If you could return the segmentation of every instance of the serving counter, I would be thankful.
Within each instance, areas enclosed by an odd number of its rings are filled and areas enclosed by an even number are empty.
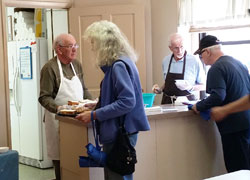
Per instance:
[[[136,146],[138,161],[136,165],[136,171],[134,175],[134,180],[199,180],[215,176],[226,173],[223,157],[220,136],[214,121],[204,121],[199,115],[195,115],[192,111],[188,111],[187,106],[183,105],[182,106],[162,105],[163,111],[155,111],[147,112],[147,116],[152,130],[144,132],[140,132],[138,138],[138,142]],[[103,172],[101,168],[80,168],[78,164],[78,157],[83,155],[86,156],[86,150],[85,146],[90,140],[93,144],[92,129],[74,118],[58,116],[55,117],[60,121],[60,149],[62,180],[68,180],[72,179],[77,180],[103,180]]]

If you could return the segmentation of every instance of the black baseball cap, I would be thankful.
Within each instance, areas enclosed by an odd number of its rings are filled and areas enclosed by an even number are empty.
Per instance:
[[[200,42],[199,49],[193,53],[195,54],[193,55],[200,54],[203,49],[208,47],[220,44],[222,43],[217,39],[217,37],[210,35],[206,35],[208,36],[203,37]]]

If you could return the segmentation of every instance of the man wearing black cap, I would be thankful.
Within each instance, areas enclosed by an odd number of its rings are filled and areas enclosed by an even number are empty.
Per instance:
[[[192,109],[197,113],[200,111],[204,111],[216,106],[222,106],[238,99],[248,94],[250,90],[250,79],[248,69],[239,61],[229,56],[225,55],[222,51],[220,41],[215,36],[207,35],[201,40],[199,48],[195,53],[200,55],[200,56],[206,65],[212,65],[208,72],[207,77],[206,91],[210,96],[194,105]],[[231,172],[244,169],[250,170],[250,146],[248,142],[250,134],[250,110],[234,113],[233,113],[226,117],[221,122],[216,122],[221,136],[222,143],[226,168],[228,172]]]

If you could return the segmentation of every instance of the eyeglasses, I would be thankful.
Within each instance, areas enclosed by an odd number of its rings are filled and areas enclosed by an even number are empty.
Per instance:
[[[75,48],[75,49],[79,48],[79,45],[77,44],[73,44],[75,45],[70,45],[64,46],[60,45],[58,46],[63,47],[71,49]]]
[[[174,52],[175,51],[182,50],[185,48],[182,46],[178,47],[173,47]]]
[[[199,55],[200,59],[202,58],[202,53],[206,51],[206,49],[205,49],[201,51]]]

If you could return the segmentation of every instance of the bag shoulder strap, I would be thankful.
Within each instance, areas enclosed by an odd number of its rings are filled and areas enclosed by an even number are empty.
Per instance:
[[[124,123],[125,115],[118,117],[119,119],[119,125],[118,123],[120,130],[121,128],[122,133],[127,133],[127,132],[125,128]],[[122,58],[117,60],[112,64],[112,68],[114,64],[118,62],[120,62],[124,63],[128,72],[130,76],[130,78],[132,78],[130,70],[128,65]],[[111,72],[112,74],[112,71]]]
[[[95,141],[96,148],[99,150],[101,149],[101,146],[99,144],[99,140],[98,136],[96,132],[97,130],[96,129],[95,122],[94,118],[93,111],[91,111],[91,118],[93,133]]]

